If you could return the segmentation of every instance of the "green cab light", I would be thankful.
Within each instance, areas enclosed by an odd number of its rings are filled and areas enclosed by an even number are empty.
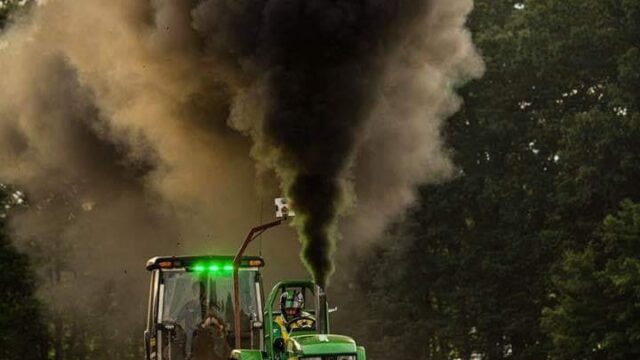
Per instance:
[[[202,265],[198,264],[193,267],[193,270],[196,272],[203,272],[205,269],[206,268]]]
[[[198,273],[216,273],[227,272],[225,273],[231,272],[235,269],[233,264],[208,263],[198,263],[194,264],[191,270]]]

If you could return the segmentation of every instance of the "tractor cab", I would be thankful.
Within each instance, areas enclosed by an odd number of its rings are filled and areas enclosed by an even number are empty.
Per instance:
[[[149,260],[146,267],[151,273],[150,292],[145,340],[145,352],[147,360],[180,360],[185,359],[228,360],[236,342],[234,311],[233,257],[215,256],[193,256],[189,257],[156,257]],[[259,270],[264,263],[261,257],[243,257],[238,270],[240,298],[240,344],[245,349],[260,349],[264,340],[262,298],[262,283]]]

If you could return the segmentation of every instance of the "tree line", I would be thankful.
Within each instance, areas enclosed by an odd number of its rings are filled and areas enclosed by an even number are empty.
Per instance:
[[[355,279],[341,291],[354,296],[341,324],[366,341],[372,358],[461,359],[640,359],[640,158],[640,1],[592,0],[491,1],[478,1],[469,24],[487,65],[485,77],[461,89],[465,105],[443,130],[459,172],[451,182],[420,188],[420,201],[407,217],[390,229],[382,242],[369,252],[357,254],[359,266]]]

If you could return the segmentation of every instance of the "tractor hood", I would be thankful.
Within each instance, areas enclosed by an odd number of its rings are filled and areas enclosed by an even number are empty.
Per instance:
[[[343,354],[356,354],[357,348],[355,341],[349,337],[338,335],[313,334],[311,335],[302,335],[290,337],[287,345],[287,349],[295,354],[299,357],[304,356],[317,356]]]

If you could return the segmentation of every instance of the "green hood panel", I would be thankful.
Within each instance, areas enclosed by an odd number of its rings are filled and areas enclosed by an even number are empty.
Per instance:
[[[306,335],[292,336],[289,340],[286,348],[300,356],[330,355],[351,354],[355,354],[357,351],[357,347],[355,341],[349,337],[338,335],[331,335],[314,334],[310,335]]]

